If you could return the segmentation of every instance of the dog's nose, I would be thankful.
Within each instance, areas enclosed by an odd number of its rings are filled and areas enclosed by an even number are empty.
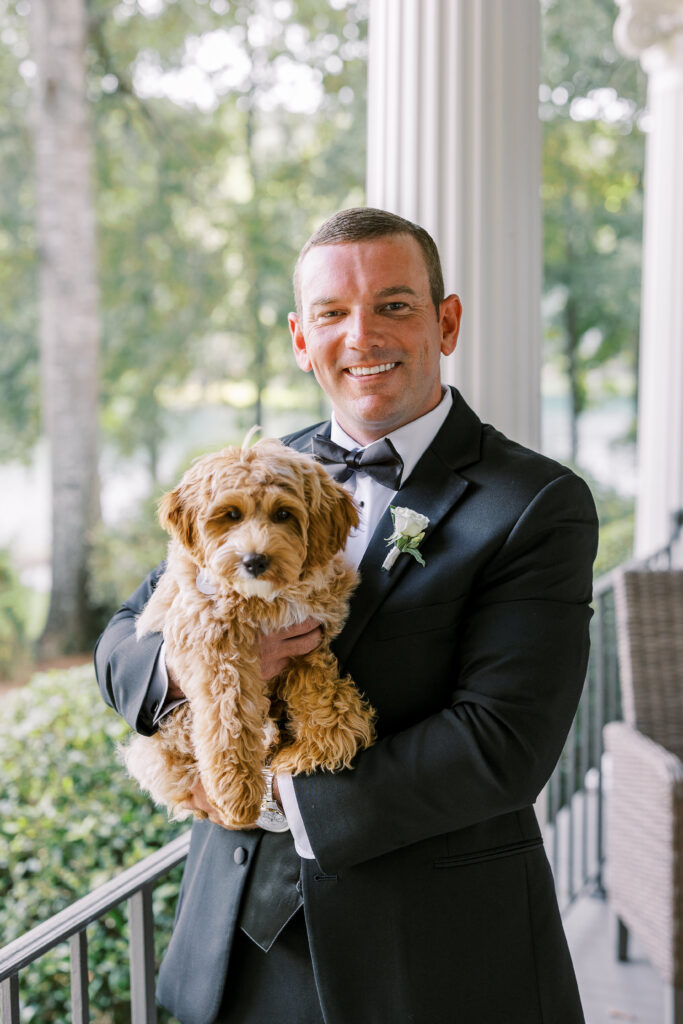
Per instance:
[[[242,560],[242,564],[249,574],[254,577],[258,577],[264,573],[268,567],[270,562],[270,558],[264,554],[252,552],[243,556]]]

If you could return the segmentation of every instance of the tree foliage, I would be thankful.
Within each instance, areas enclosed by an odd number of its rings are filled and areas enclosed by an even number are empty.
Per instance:
[[[96,191],[104,352],[101,389],[101,420],[105,437],[125,454],[145,450],[153,478],[157,474],[159,450],[174,420],[166,396],[190,381],[196,395],[223,381],[249,380],[253,394],[252,421],[262,414],[265,383],[290,380],[294,374],[285,322],[291,303],[290,275],[297,250],[313,228],[336,208],[362,200],[364,168],[365,31],[367,14],[363,0],[339,0],[323,6],[310,0],[246,0],[241,4],[218,0],[90,0],[89,80],[97,155]],[[6,1],[1,23],[12,41],[0,64],[0,77],[13,103],[2,114],[8,144],[1,155],[3,228],[0,243],[9,252],[5,273],[18,302],[4,329],[13,331],[11,353],[3,346],[3,398],[5,443],[0,446],[0,457],[29,451],[37,435],[33,198],[25,169],[31,166],[30,142],[22,126],[29,106],[32,74],[26,39],[27,0]]]
[[[616,13],[613,0],[544,0],[544,41],[540,112],[544,123],[543,166],[546,357],[560,361],[569,381],[573,435],[571,458],[575,461],[577,452],[576,422],[589,401],[589,380],[600,367],[600,391],[603,396],[620,376],[627,375],[632,395],[635,391],[639,326],[645,83],[638,64],[618,55],[611,35]]]
[[[103,304],[106,355],[103,378],[104,425],[125,451],[145,448],[153,476],[168,420],[163,395],[189,379],[201,390],[219,381],[248,379],[255,386],[254,420],[261,418],[265,382],[289,373],[286,314],[291,305],[289,280],[296,251],[315,221],[359,193],[364,161],[350,161],[347,150],[362,154],[364,82],[363,8],[357,4],[323,10],[314,3],[246,4],[157,3],[153,17],[131,3],[125,16],[112,17],[110,4],[102,2],[94,10],[93,71],[103,90],[97,104]],[[308,97],[286,84],[297,79],[309,84]],[[193,80],[195,100],[182,91]]]
[[[0,292],[3,298],[3,314],[0,318],[0,460],[28,456],[39,434],[39,382],[38,361],[36,232],[34,219],[35,197],[31,132],[31,92],[23,75],[30,75],[27,17],[28,11],[18,14],[16,5],[0,1],[0,24],[2,28],[0,52],[0,145],[0,239]]]

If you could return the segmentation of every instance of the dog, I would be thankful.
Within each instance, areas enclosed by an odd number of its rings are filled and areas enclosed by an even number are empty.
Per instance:
[[[348,493],[312,458],[269,438],[249,447],[230,447],[197,460],[174,489],[161,498],[159,522],[171,535],[166,568],[135,626],[138,639],[150,632],[163,632],[166,661],[189,700],[161,719],[158,731],[150,737],[136,736],[123,751],[127,770],[157,803],[167,806],[173,819],[207,815],[192,808],[192,787],[201,780],[209,802],[229,828],[254,827],[265,791],[264,767],[293,774],[349,768],[356,753],[374,742],[374,712],[349,677],[341,678],[330,644],[344,624],[357,575],[341,554],[351,529],[358,525],[358,513]],[[259,669],[258,642],[261,636],[302,622],[310,616],[322,623],[323,641],[312,653],[290,659],[289,667],[271,681],[262,680]]]

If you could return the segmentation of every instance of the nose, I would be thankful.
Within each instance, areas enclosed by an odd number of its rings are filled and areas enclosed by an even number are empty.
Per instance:
[[[371,347],[376,341],[376,334],[372,320],[372,315],[370,311],[356,309],[350,316],[346,323],[347,333],[347,342],[354,347],[359,348]]]
[[[267,555],[260,553],[252,552],[244,555],[241,561],[243,566],[250,575],[256,578],[263,574],[269,566],[270,559]]]

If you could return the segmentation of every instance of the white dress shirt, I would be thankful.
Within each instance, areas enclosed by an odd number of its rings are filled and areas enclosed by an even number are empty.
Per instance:
[[[345,553],[350,563],[357,568],[375,530],[387,508],[399,492],[391,490],[363,472],[355,472],[343,485],[353,496],[359,508],[360,522],[358,528],[352,531],[345,548]],[[444,387],[440,403],[428,413],[386,435],[393,445],[403,461],[401,485],[407,481],[419,460],[442,426],[452,406],[452,392]],[[291,775],[280,773],[277,777],[282,805],[289,824],[298,854],[304,859],[315,859],[299,809]],[[162,644],[150,689],[155,694],[158,710],[154,719],[155,723],[183,701],[166,701],[168,680]],[[331,419],[331,441],[349,450],[371,448],[373,445],[361,446],[340,427],[333,412]]]

